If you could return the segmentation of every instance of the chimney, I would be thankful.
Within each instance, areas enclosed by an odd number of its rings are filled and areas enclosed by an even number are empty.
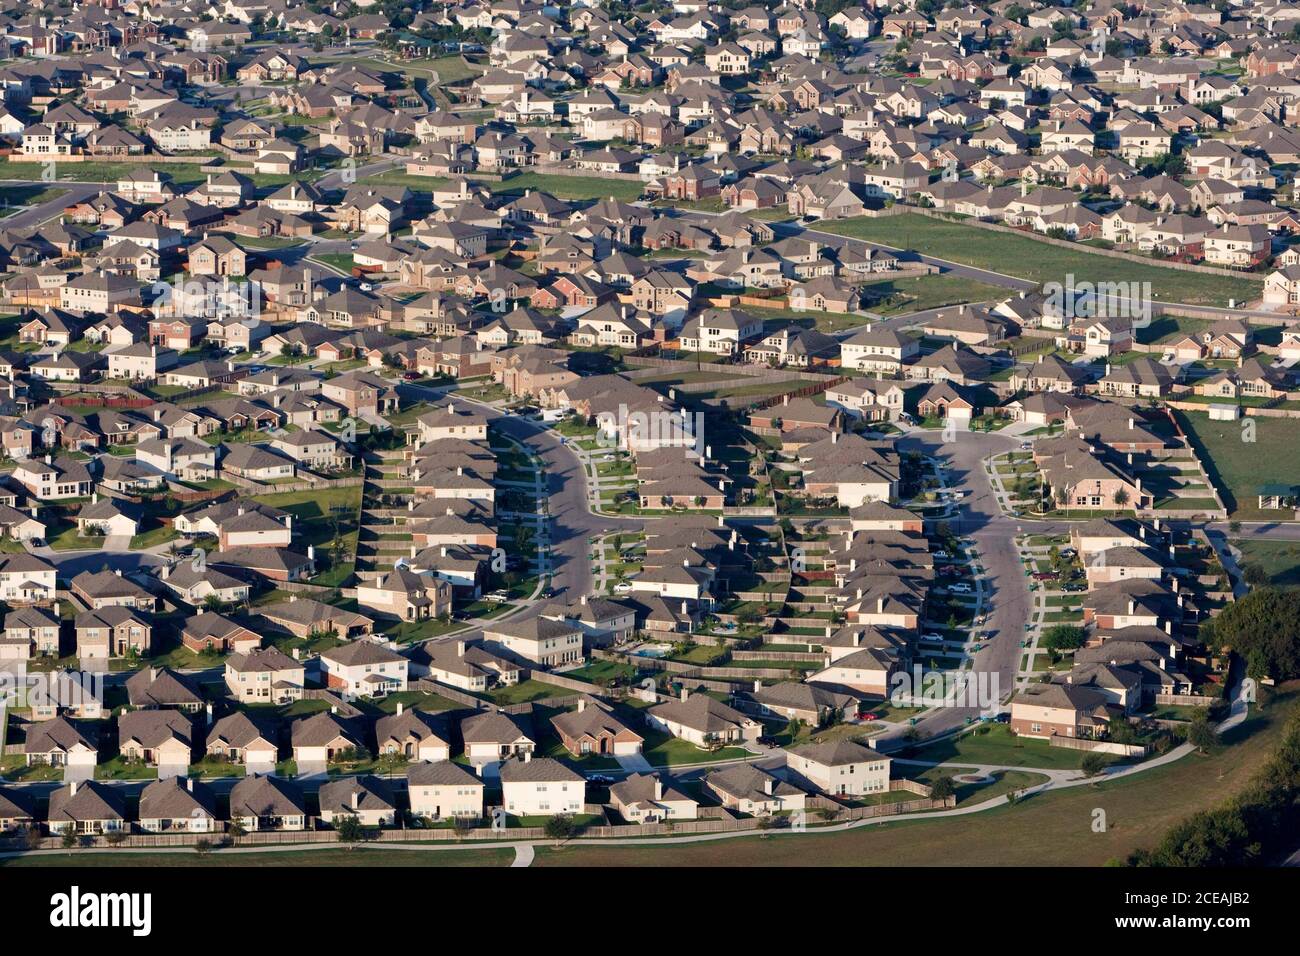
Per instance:
[[[214,711],[212,703],[208,703],[205,708],[206,720],[206,725],[211,726],[213,722]]]
[[[194,785],[194,781],[192,777],[186,777],[186,789],[189,793],[193,794]]]
[[[296,647],[292,649],[292,656],[295,661],[300,660],[300,648]]]
[[[337,705],[331,705],[330,711],[332,715],[337,715],[338,711]]]
[[[353,811],[357,811],[359,808],[359,793],[356,789],[351,792],[351,807]]]
[[[532,753],[531,751],[524,751],[522,755],[524,763],[528,763],[531,761]]]
[[[1128,615],[1132,616],[1135,612],[1136,605],[1134,600],[1130,599],[1128,603]]]
[[[401,716],[404,711],[404,705],[402,702],[398,702],[396,709],[396,715]]]
[[[75,797],[77,793],[78,789],[78,782],[74,780],[70,784],[70,795]]]
[[[687,687],[683,685],[680,692],[680,700],[683,702],[688,701],[690,693]]]
[[[585,594],[580,597],[579,603],[584,606],[588,603],[588,598]]]
[[[885,599],[883,596],[877,598],[877,614],[883,614],[885,607]]]

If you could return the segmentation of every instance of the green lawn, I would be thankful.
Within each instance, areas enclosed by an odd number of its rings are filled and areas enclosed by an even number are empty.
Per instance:
[[[643,754],[651,766],[676,766],[732,760],[752,756],[749,751],[736,747],[726,747],[713,751],[703,750],[689,742],[648,728],[635,728],[644,737]]]
[[[131,550],[145,550],[169,542],[177,537],[178,533],[169,525],[160,525],[134,536],[131,540],[130,545]]]
[[[948,275],[938,274],[868,283],[863,289],[869,295],[885,296],[884,300],[874,303],[869,297],[867,308],[885,315],[901,314],[968,302],[999,301],[1010,295],[1006,289],[969,279]]]
[[[493,192],[499,193],[520,194],[529,189],[544,191],[560,199],[571,200],[613,198],[629,202],[639,199],[643,191],[643,184],[638,180],[622,180],[608,179],[596,174],[577,177],[530,173],[521,174],[489,185]]]
[[[1260,297],[1262,280],[1198,274],[1098,255],[1080,247],[1057,247],[1026,236],[1006,234],[910,213],[891,217],[873,218],[862,217],[816,224],[816,230],[872,241],[1039,282],[1064,282],[1068,274],[1077,281],[1108,282],[1150,282],[1153,293],[1161,300],[1226,305],[1229,298],[1239,302]]]
[[[344,274],[350,274],[355,265],[353,256],[349,254],[320,254],[308,257],[312,261],[316,261]]]
[[[94,774],[96,780],[133,780],[156,779],[158,775],[157,769],[140,763],[130,763],[120,755],[96,766]]]
[[[1300,585],[1300,542],[1274,541],[1244,538],[1231,540],[1232,545],[1241,551],[1240,563],[1243,567],[1248,564],[1257,564],[1268,574],[1273,584],[1284,586]]]
[[[1281,519],[1291,517],[1288,511],[1260,511],[1257,499],[1259,485],[1270,483],[1295,484],[1300,481],[1300,441],[1296,441],[1296,423],[1288,419],[1251,418],[1234,421],[1211,421],[1206,413],[1174,411],[1175,415],[1191,440],[1211,480],[1219,491],[1230,514],[1237,519]]]
[[[531,679],[527,679],[511,686],[497,688],[484,695],[498,705],[509,705],[550,698],[561,698],[577,696],[577,692]]]
[[[124,175],[145,168],[170,174],[176,183],[198,183],[207,179],[200,164],[170,163],[162,162],[145,165],[133,163],[93,162],[59,163],[56,158],[56,179],[77,182],[115,182]],[[40,162],[0,161],[0,179],[42,181],[46,165]]]
[[[915,759],[936,761],[943,763],[963,763],[1049,769],[1078,769],[1086,752],[1060,747],[1053,747],[1045,741],[1016,737],[1005,724],[985,725],[987,733],[977,731],[918,747],[915,752]]]

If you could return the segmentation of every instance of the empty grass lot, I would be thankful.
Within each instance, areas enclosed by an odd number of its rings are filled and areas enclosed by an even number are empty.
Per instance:
[[[1296,442],[1296,423],[1287,419],[1251,418],[1238,421],[1211,421],[1206,413],[1176,411],[1175,415],[1191,440],[1211,480],[1219,490],[1229,513],[1236,519],[1277,519],[1289,517],[1288,511],[1260,511],[1257,500],[1259,486],[1270,483],[1295,484],[1300,473],[1300,442]],[[1248,441],[1250,425],[1254,430],[1254,442]]]
[[[1026,236],[1012,235],[913,214],[876,218],[856,218],[816,224],[815,230],[871,241],[1038,282],[1064,282],[1067,275],[1073,275],[1076,281],[1109,282],[1150,282],[1153,293],[1163,301],[1225,305],[1230,298],[1240,302],[1260,297],[1262,280],[1188,272],[1098,255],[1083,247],[1069,248],[1052,245]]]
[[[1282,697],[1252,714],[1245,723],[1226,736],[1223,745],[1209,756],[1191,756],[1131,777],[1035,795],[1019,803],[961,817],[900,820],[842,832],[729,839],[698,844],[603,848],[573,844],[560,849],[540,848],[533,866],[674,866],[1019,866],[1066,865],[1101,866],[1136,849],[1155,845],[1171,826],[1243,789],[1252,775],[1272,756],[1288,716],[1295,712],[1298,696],[1293,683]],[[1093,811],[1099,807],[1106,812],[1107,832],[1092,832]]]
[[[897,279],[866,284],[864,291],[869,295],[887,295],[885,300],[868,308],[884,315],[894,315],[976,301],[999,301],[1008,296],[1007,290],[970,279],[940,274]]]
[[[595,174],[588,176],[567,176],[530,173],[524,173],[495,183],[488,184],[494,193],[522,195],[527,189],[542,190],[560,199],[569,200],[600,199],[612,197],[628,203],[641,197],[644,185],[638,180],[608,179]]]
[[[1232,540],[1231,544],[1241,552],[1240,565],[1257,564],[1269,575],[1271,583],[1280,586],[1293,586],[1300,585],[1300,542],[1273,541],[1242,538]]]
[[[56,159],[56,179],[76,182],[116,182],[121,176],[142,169],[155,170],[169,174],[176,183],[198,183],[206,180],[206,175],[202,170],[202,164],[168,163],[164,162],[148,164],[103,162],[60,162]],[[1,161],[0,166],[0,179],[11,179],[37,182],[44,181],[45,164],[37,162]]]

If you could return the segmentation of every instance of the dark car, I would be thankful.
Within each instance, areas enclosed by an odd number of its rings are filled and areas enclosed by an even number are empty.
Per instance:
[[[406,381],[414,381],[418,380],[422,377],[420,373],[415,371],[407,371],[402,374],[402,379]]]

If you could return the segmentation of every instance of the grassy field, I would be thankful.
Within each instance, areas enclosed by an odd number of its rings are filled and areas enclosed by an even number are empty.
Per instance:
[[[918,748],[915,755],[916,759],[943,762],[1048,769],[1077,769],[1085,752],[1050,746],[1047,742],[1016,737],[1005,724],[981,726],[985,733],[973,732]]]
[[[1234,421],[1211,421],[1206,413],[1176,411],[1175,415],[1193,443],[1210,479],[1220,491],[1225,507],[1235,519],[1287,518],[1290,513],[1281,511],[1261,511],[1257,505],[1258,487],[1268,483],[1295,484],[1300,473],[1300,443],[1295,440],[1296,424],[1288,419],[1250,418]],[[1254,430],[1254,441],[1249,441],[1251,426]]]
[[[982,301],[1000,301],[1009,295],[1008,290],[969,279],[946,275],[928,275],[867,284],[865,288],[868,294],[887,294],[889,298],[868,308],[885,315],[901,314],[962,303]]]
[[[1290,586],[1300,585],[1300,542],[1243,539],[1232,539],[1231,544],[1241,551],[1240,565],[1258,564],[1269,576],[1273,585]]]
[[[488,184],[495,193],[517,194],[521,195],[528,189],[542,190],[560,199],[573,200],[612,198],[629,202],[640,198],[644,185],[638,180],[620,180],[604,178],[598,175],[576,177],[528,173],[524,173],[499,182]]]
[[[561,849],[539,848],[534,866],[691,866],[863,866],[1027,866],[1060,865],[1102,866],[1136,849],[1154,845],[1172,825],[1240,790],[1254,772],[1267,762],[1300,698],[1293,685],[1285,697],[1257,712],[1225,739],[1225,745],[1209,756],[1190,756],[1129,778],[1032,796],[1020,803],[962,817],[897,821],[838,833],[747,837],[692,845],[620,847],[567,846]],[[1106,811],[1106,832],[1094,832],[1092,826],[1096,809]]]
[[[1150,282],[1153,294],[1161,300],[1226,305],[1229,299],[1240,301],[1258,298],[1262,290],[1261,280],[1198,274],[1098,255],[1080,247],[1068,248],[1055,246],[1024,236],[1006,234],[914,214],[880,218],[855,218],[816,224],[815,229],[917,251],[921,253],[1038,282],[1064,282],[1067,275],[1073,275],[1076,281]]]
[[[168,173],[176,183],[197,183],[206,180],[201,164],[171,163],[162,162],[145,165],[136,163],[90,162],[60,163],[56,161],[56,180],[76,182],[114,182],[123,175],[141,169],[148,169]],[[37,162],[0,161],[0,179],[11,179],[33,181],[44,181],[45,164]]]

